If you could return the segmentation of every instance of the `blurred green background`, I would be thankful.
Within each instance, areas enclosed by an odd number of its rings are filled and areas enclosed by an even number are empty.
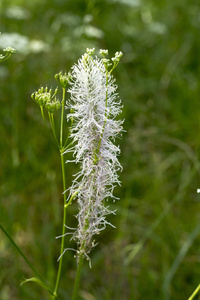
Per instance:
[[[108,228],[96,239],[100,244],[91,252],[92,270],[86,262],[83,269],[80,291],[80,299],[89,300],[156,300],[186,300],[200,282],[200,196],[195,192],[200,186],[199,161],[200,139],[200,34],[200,2],[196,0],[73,0],[8,0],[0,0],[0,44],[2,48],[13,46],[18,52],[0,66],[0,221],[35,266],[53,286],[57,270],[60,242],[54,237],[61,234],[62,214],[62,183],[59,155],[48,130],[44,125],[38,107],[31,99],[30,94],[42,85],[57,86],[53,76],[61,70],[68,72],[71,66],[84,53],[86,48],[109,49],[110,57],[117,51],[123,51],[124,55],[114,75],[117,79],[118,89],[124,108],[121,118],[125,118],[124,127],[126,131],[118,142],[122,150],[120,161],[123,166],[123,171],[119,177],[123,184],[115,189],[115,195],[122,199],[109,205],[113,208],[118,208],[117,215],[108,218],[118,229]],[[0,231],[0,300],[48,299],[48,295],[38,286],[32,283],[19,287],[23,279],[34,275],[3,233]],[[72,291],[76,262],[71,251],[65,254],[61,283],[60,299],[69,299]],[[69,209],[67,226],[76,226],[76,204]],[[67,170],[67,186],[71,185],[72,175],[77,168],[70,164]],[[70,241],[70,248],[75,245]]]

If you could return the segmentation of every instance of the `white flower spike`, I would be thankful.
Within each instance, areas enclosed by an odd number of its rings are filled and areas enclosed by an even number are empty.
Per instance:
[[[77,256],[84,255],[87,259],[91,248],[95,246],[93,236],[100,233],[100,231],[106,228],[106,225],[111,225],[106,219],[106,215],[116,212],[111,210],[105,204],[105,200],[109,198],[115,199],[113,192],[115,185],[119,183],[117,171],[122,169],[117,157],[120,153],[119,147],[114,144],[115,139],[122,131],[122,120],[115,120],[122,108],[120,99],[118,97],[116,84],[111,73],[121,58],[121,53],[114,58],[119,60],[112,65],[106,66],[103,58],[93,57],[94,49],[87,49],[87,51],[72,68],[70,87],[68,91],[71,95],[71,99],[66,103],[71,113],[67,116],[74,121],[71,130],[71,136],[74,146],[74,161],[81,164],[81,170],[77,173],[70,189],[69,200],[71,196],[76,194],[79,210],[77,215],[78,223],[78,228],[73,234],[73,239],[77,240],[78,246]],[[106,50],[99,50],[103,57],[109,52]]]

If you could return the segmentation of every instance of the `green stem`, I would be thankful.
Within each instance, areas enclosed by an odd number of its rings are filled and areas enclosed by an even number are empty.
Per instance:
[[[48,112],[50,124],[52,129],[53,135],[53,136],[55,140],[56,145],[59,147],[59,145],[56,134],[55,127],[54,118],[53,113]]]
[[[47,286],[46,282],[45,281],[42,277],[34,267],[32,264],[21,250],[14,241],[8,233],[3,227],[0,223],[0,227],[1,229],[4,233],[9,239],[10,241],[18,252],[23,258],[29,266],[31,269],[40,280]],[[49,288],[48,290],[52,295],[53,293]]]
[[[65,209],[66,208],[70,205],[72,201],[78,193],[78,192],[80,188],[77,190],[77,191],[72,194],[69,200],[65,205]]]
[[[62,104],[61,119],[60,134],[60,145],[61,149],[63,145],[63,124],[64,114],[64,110],[65,94],[66,90],[67,89],[63,88],[63,93]]]
[[[41,112],[42,117],[45,124],[46,124],[45,117],[44,118],[44,113],[43,106],[40,106]]]
[[[55,299],[57,297],[57,293],[60,280],[62,265],[63,258],[62,254],[64,250],[65,231],[66,215],[66,207],[67,209],[66,202],[66,192],[65,194],[66,186],[65,173],[64,156],[62,154],[62,150],[61,152],[61,159],[62,175],[63,181],[64,199],[64,204],[63,221],[62,235],[61,246],[60,254],[61,256],[59,262],[59,264],[57,276],[56,283],[54,291],[54,295],[53,299]]]
[[[199,284],[193,293],[188,299],[189,300],[195,299],[193,298],[196,296],[200,289],[200,284]]]
[[[1,62],[3,62],[10,58],[11,54],[10,52],[9,54],[7,53],[0,61]]]
[[[71,128],[68,128],[68,133],[64,146],[64,151],[73,143],[71,142],[68,146],[67,144],[69,137],[71,133],[71,129],[73,124],[73,120],[71,117]]]
[[[72,300],[76,300],[78,295],[79,285],[80,281],[81,273],[83,262],[83,254],[81,254],[79,258],[77,270],[76,275],[74,287],[73,291]]]
[[[67,146],[64,146],[63,150],[63,154],[73,143],[74,142],[70,142]]]
[[[111,74],[115,68],[116,68],[119,63],[119,61],[117,62],[115,62],[112,68],[109,72],[109,74]]]
[[[57,297],[57,293],[59,285],[62,267],[63,257],[62,255],[64,250],[65,233],[66,215],[66,208],[67,210],[66,201],[66,192],[65,194],[66,188],[66,181],[65,170],[64,157],[63,153],[65,149],[63,147],[63,139],[64,113],[65,94],[66,90],[64,87],[63,89],[62,107],[61,114],[60,133],[60,145],[59,145],[61,157],[61,166],[62,170],[63,186],[64,196],[63,215],[63,219],[62,236],[60,254],[60,258],[59,263],[57,277],[54,292],[53,300]]]

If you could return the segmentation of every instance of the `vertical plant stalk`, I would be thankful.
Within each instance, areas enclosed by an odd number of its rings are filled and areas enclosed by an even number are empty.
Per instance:
[[[66,207],[67,209],[66,203],[66,199],[67,201],[65,190],[66,192],[66,184],[65,167],[63,151],[63,130],[64,112],[65,93],[65,88],[63,88],[63,94],[62,105],[61,116],[60,135],[60,147],[61,163],[62,173],[64,197],[63,212],[63,219],[62,236],[60,254],[59,264],[56,282],[53,299],[54,299],[57,297],[57,293],[60,280],[61,273],[62,267],[63,257],[62,255],[64,250],[65,234],[66,213]]]
[[[63,92],[62,105],[61,118],[60,133],[60,148],[62,151],[63,143],[63,128],[64,112],[64,106],[65,98],[66,90],[67,89],[63,88]],[[62,156],[62,153],[61,154]]]
[[[72,300],[76,300],[78,295],[80,281],[81,273],[83,262],[83,255],[82,253],[79,257],[78,265],[77,268],[75,281],[74,286],[72,298]]]
[[[57,146],[60,148],[59,143],[57,139],[55,128],[54,118],[53,113],[48,112],[50,124],[52,129],[53,135],[54,140]]]
[[[43,106],[40,106],[41,112],[42,117],[44,122],[46,123],[45,119],[44,114]]]
[[[57,293],[60,280],[62,266],[63,258],[62,254],[64,250],[65,232],[66,214],[66,210],[67,206],[65,205],[66,203],[66,193],[64,193],[64,203],[63,220],[62,237],[61,244],[60,257],[58,271],[57,276],[56,283],[54,291],[54,300],[57,296]],[[61,163],[62,169],[63,185],[64,191],[66,190],[65,175],[64,157],[63,156],[61,152]]]

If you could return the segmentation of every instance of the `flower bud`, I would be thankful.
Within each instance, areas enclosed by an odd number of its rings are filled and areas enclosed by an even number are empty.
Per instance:
[[[71,79],[71,75],[70,71],[67,75],[66,71],[63,75],[62,71],[57,74],[55,76],[56,81],[57,81],[62,88],[66,89],[68,86],[69,82]]]
[[[95,53],[95,48],[90,48],[92,49],[87,48],[86,51],[87,54],[92,55]]]
[[[121,58],[123,55],[124,54],[120,51],[115,53],[115,57],[112,58],[112,61],[115,62],[119,62]]]
[[[110,59],[102,58],[102,60],[101,60],[103,63],[105,67],[106,71],[108,71],[108,68],[113,65],[111,64]]]
[[[45,108],[46,108],[48,112],[53,113],[60,109],[61,105],[60,101],[55,98],[54,101],[50,102],[48,102],[46,103]]]
[[[104,57],[107,55],[108,55],[108,50],[106,49],[100,49],[99,53]]]
[[[38,105],[42,107],[45,106],[46,106],[47,103],[51,103],[51,102],[55,101],[54,98],[57,92],[57,89],[55,89],[53,96],[52,93],[52,89],[49,89],[49,91],[47,86],[44,90],[44,87],[41,87],[39,90],[33,93],[32,93],[31,97]]]

